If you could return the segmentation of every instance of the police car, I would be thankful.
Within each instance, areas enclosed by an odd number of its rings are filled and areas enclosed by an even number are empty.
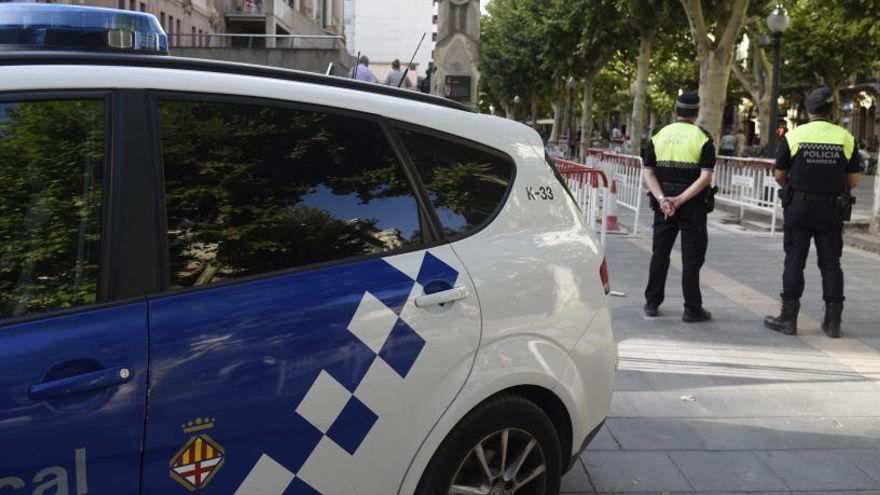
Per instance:
[[[446,99],[296,71],[167,56],[167,40],[155,18],[147,14],[58,5],[4,4],[0,6],[0,352],[0,494],[169,494],[194,492],[227,495],[444,493],[459,494],[557,493],[561,477],[598,430],[608,412],[617,353],[611,330],[603,252],[546,156],[537,133],[515,122],[473,113]]]

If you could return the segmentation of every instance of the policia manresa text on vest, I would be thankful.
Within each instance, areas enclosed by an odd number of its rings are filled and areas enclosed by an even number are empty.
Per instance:
[[[843,274],[840,264],[842,249],[842,229],[847,209],[851,207],[852,201],[848,191],[858,184],[860,166],[853,136],[844,129],[829,122],[833,101],[831,90],[823,87],[812,91],[806,99],[806,106],[811,120],[788,133],[781,141],[775,166],[776,181],[784,187],[780,194],[784,210],[784,244],[785,256],[781,313],[778,317],[768,316],[764,322],[768,328],[789,335],[797,334],[797,318],[805,283],[803,272],[808,254],[811,238],[815,239],[819,266],[823,284],[823,297],[826,304],[823,331],[831,338],[839,337],[844,297],[843,292]]]
[[[657,316],[665,295],[665,286],[670,260],[670,254],[677,235],[681,231],[682,281],[684,300],[683,322],[699,322],[711,319],[711,314],[703,309],[699,280],[699,272],[705,260],[708,238],[706,221],[711,199],[708,189],[715,163],[714,143],[708,133],[694,123],[699,107],[699,97],[694,93],[685,93],[678,97],[676,107],[677,121],[662,128],[646,146],[644,159],[645,179],[650,191],[654,211],[652,256],[648,283],[645,292],[645,315]]]

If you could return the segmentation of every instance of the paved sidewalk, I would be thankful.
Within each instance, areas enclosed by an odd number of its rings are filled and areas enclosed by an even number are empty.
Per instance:
[[[639,238],[609,236],[607,253],[613,290],[625,292],[625,297],[613,299],[614,328],[620,351],[620,362],[611,414],[601,433],[564,481],[563,493],[674,492],[747,492],[880,493],[880,333],[878,299],[880,284],[880,256],[847,248],[844,254],[847,299],[844,320],[845,338],[835,341],[825,338],[818,326],[823,313],[820,278],[812,252],[806,275],[808,288],[804,297],[800,337],[787,337],[763,329],[762,314],[776,310],[781,281],[782,237],[748,232],[719,222],[721,215],[712,214],[708,262],[703,273],[704,302],[715,318],[710,324],[681,323],[680,264],[675,253],[660,318],[646,319],[641,312],[650,246],[650,230],[646,224]]]

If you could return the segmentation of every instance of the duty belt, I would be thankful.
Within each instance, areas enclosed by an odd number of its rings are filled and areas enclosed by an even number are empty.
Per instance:
[[[838,193],[829,192],[819,193],[812,193],[797,191],[793,191],[792,196],[793,199],[821,203],[835,203]]]

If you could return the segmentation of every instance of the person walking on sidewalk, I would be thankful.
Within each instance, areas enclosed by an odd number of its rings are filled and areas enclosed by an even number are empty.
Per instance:
[[[783,277],[782,306],[780,316],[767,316],[763,322],[769,329],[789,335],[797,334],[797,319],[805,283],[803,273],[812,237],[815,241],[822,280],[825,312],[822,328],[827,337],[839,338],[844,298],[844,278],[840,263],[842,252],[842,228],[852,204],[849,190],[856,187],[859,180],[860,163],[853,136],[843,128],[830,122],[834,98],[830,88],[821,87],[810,92],[805,103],[811,121],[794,129],[781,139],[775,165],[775,178],[783,188],[781,195],[785,218],[784,235],[785,259]]]
[[[391,70],[386,78],[385,84],[390,86],[410,88],[412,85],[411,81],[405,77],[405,72],[401,68],[401,64],[398,58],[392,61]],[[404,84],[400,84],[402,80]]]
[[[372,83],[380,83],[370,68],[369,67],[370,60],[365,54],[357,61],[357,65],[349,71],[349,78]]]
[[[710,320],[712,315],[703,308],[700,287],[700,270],[704,262],[708,243],[707,218],[711,182],[715,163],[715,151],[713,139],[705,130],[695,124],[700,102],[697,93],[687,92],[678,97],[676,105],[677,120],[659,130],[646,146],[644,161],[646,183],[649,188],[654,215],[652,256],[648,283],[645,292],[646,303],[644,309],[646,316],[657,316],[665,294],[665,285],[670,262],[670,255],[677,236],[681,231],[682,279],[684,302],[683,322],[700,322]]]

